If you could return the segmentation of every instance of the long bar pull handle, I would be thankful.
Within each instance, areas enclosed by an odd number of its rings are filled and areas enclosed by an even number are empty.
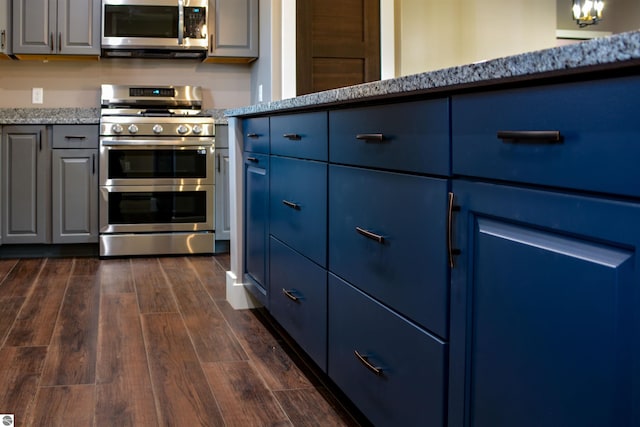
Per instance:
[[[217,161],[217,170],[219,174],[221,170],[221,155],[218,153],[216,157]]]
[[[67,135],[63,138],[73,140],[84,140],[88,137],[85,136],[77,135]]]
[[[95,175],[96,171],[96,155],[94,154],[92,154],[92,174]]]
[[[297,204],[293,202],[286,200],[282,200],[282,203],[287,206],[295,210],[299,210],[301,209],[300,205]]]
[[[184,44],[184,27],[185,29],[184,20],[184,1],[182,0],[178,0],[178,45],[181,45],[180,46]]]
[[[292,292],[283,288],[282,291],[283,294],[288,298],[295,302],[299,302],[299,298],[295,296]]]
[[[454,205],[454,193],[449,191],[448,196],[448,203],[447,226],[447,247],[449,263],[450,268],[454,268],[454,256],[458,255],[462,252],[458,249],[454,249],[453,246],[452,230],[453,226],[453,212],[456,212],[460,210],[460,207]]]
[[[63,33],[59,32],[58,43],[58,52],[61,52],[62,50],[62,34]]]
[[[286,133],[282,136],[285,138],[291,140],[297,141],[302,139],[302,138],[299,134],[293,133]]]
[[[212,55],[213,53],[213,31],[210,35],[210,43],[209,50]]]
[[[360,234],[379,243],[384,243],[384,237],[367,230],[360,227],[356,227],[355,230]]]
[[[2,30],[0,34],[0,49],[4,49],[6,45],[6,30]]]
[[[247,136],[249,138],[255,139],[259,137],[260,136],[256,133],[248,133]]]
[[[379,376],[382,376],[383,372],[382,368],[374,366],[368,359],[368,357],[361,354],[356,350],[354,350],[354,353],[357,359],[368,369],[375,374]]]
[[[497,137],[506,143],[560,143],[564,140],[560,132],[561,131],[497,131]]]
[[[257,158],[253,157],[247,157],[247,161],[255,163],[257,163],[260,161]]]
[[[361,140],[371,142],[382,142],[384,139],[384,135],[381,133],[371,133],[367,134],[357,134],[356,137],[357,140]]]
[[[54,41],[54,35],[52,31],[50,34],[50,52],[53,52],[55,48]]]

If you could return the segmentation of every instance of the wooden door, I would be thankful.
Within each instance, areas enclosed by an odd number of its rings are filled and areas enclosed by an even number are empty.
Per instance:
[[[372,81],[380,79],[380,9],[379,0],[309,0],[297,2],[297,94],[299,95]]]

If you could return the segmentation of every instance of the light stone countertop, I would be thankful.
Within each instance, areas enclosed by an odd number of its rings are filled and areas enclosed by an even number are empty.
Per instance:
[[[284,100],[262,103],[241,108],[226,110],[227,117],[254,115],[273,112],[309,108],[326,105],[350,103],[370,99],[397,97],[463,88],[486,86],[506,81],[514,81],[575,74],[593,71],[616,69],[628,66],[640,65],[640,30],[591,40],[569,45],[505,57],[467,65],[459,66],[386,80],[378,81],[306,95]]]
[[[0,125],[16,125],[39,124],[43,125],[52,124],[99,124],[100,116],[100,108],[0,108]],[[227,124],[227,119],[224,114],[225,109],[210,109],[203,112],[210,115],[214,118],[216,124]]]

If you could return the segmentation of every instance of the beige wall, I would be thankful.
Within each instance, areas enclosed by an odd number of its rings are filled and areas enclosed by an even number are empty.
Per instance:
[[[517,1],[509,0],[485,0],[481,2],[473,2],[466,0],[398,0],[395,11],[399,14],[397,27],[396,60],[398,75],[405,75],[428,71],[551,47],[555,45],[556,15],[556,0]]]
[[[104,83],[113,84],[146,84],[155,85],[176,84],[199,85],[203,87],[204,96],[203,105],[204,109],[241,107],[250,104],[251,96],[251,65],[205,64],[188,60],[184,61],[176,60],[104,59],[97,62],[82,61],[74,62],[53,61],[45,63],[41,61],[0,61],[0,108],[63,107],[100,107],[100,85]],[[31,104],[31,91],[32,87],[42,87],[44,91],[44,104]]]

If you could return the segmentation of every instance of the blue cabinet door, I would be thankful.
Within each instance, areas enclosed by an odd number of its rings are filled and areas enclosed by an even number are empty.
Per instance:
[[[268,284],[267,280],[268,252],[269,197],[269,156],[252,153],[244,153],[245,200],[245,280],[248,288],[262,304],[268,307]]]
[[[585,426],[639,426],[640,422],[640,275],[638,256],[640,245],[640,204],[489,184],[458,181],[453,186],[456,202],[461,208],[454,229],[455,241],[461,252],[452,271],[450,343],[451,347],[449,425],[482,427]]]

